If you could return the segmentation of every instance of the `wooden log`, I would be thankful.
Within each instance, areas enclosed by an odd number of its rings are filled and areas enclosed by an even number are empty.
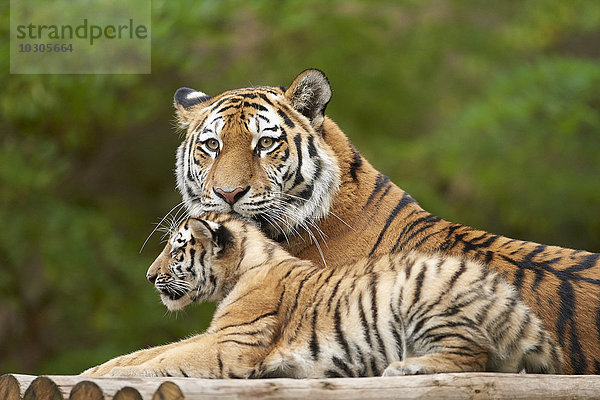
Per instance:
[[[117,392],[114,397],[113,400],[143,400],[141,394],[135,389],[131,387],[127,386],[117,391]]]
[[[69,396],[69,400],[104,400],[104,396],[103,392],[99,386],[96,383],[86,380],[77,383],[72,389]]]
[[[181,390],[177,385],[172,382],[168,381],[169,382],[163,382],[159,387],[153,396],[151,400],[185,400],[184,396]]]
[[[34,379],[26,390],[23,399],[26,400],[64,400],[64,399],[56,383],[47,377],[42,376]]]
[[[20,392],[20,385],[18,380],[12,375],[7,374],[0,377],[0,399],[11,400],[20,400],[21,397]]]
[[[250,397],[261,399],[360,399],[364,398],[391,399],[420,399],[424,398],[447,399],[565,399],[600,399],[600,376],[585,375],[580,376],[478,373],[445,374],[380,378],[296,379],[216,380],[185,378],[99,378],[76,376],[49,376],[42,379],[26,375],[12,375],[20,384],[20,393],[28,392],[35,382],[34,390],[47,380],[56,384],[65,398],[82,381],[94,382],[103,392],[105,400],[144,399],[162,399],[161,394],[180,396],[188,400],[197,399],[236,399]],[[0,393],[14,391],[14,380],[3,376],[0,380]],[[177,397],[164,397],[165,400],[179,399]]]

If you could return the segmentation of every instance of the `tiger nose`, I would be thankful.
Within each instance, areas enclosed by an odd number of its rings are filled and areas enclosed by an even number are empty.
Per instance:
[[[158,275],[152,274],[147,274],[146,276],[148,280],[151,284],[154,284],[156,282],[157,276]]]
[[[250,187],[248,185],[246,188],[238,187],[233,189],[225,188],[213,188],[213,191],[220,197],[225,200],[228,204],[233,205],[237,201],[245,194],[249,191]]]

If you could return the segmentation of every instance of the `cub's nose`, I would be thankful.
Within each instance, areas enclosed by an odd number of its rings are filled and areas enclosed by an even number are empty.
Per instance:
[[[148,280],[151,284],[154,284],[156,282],[157,276],[156,274],[147,274],[146,276]]]
[[[250,190],[250,185],[245,188],[239,187],[233,189],[227,188],[212,188],[215,194],[225,200],[228,204],[233,205],[237,201],[245,194]]]

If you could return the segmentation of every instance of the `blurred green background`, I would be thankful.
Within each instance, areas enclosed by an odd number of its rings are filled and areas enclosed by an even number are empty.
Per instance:
[[[152,0],[152,75],[8,75],[8,1],[0,4],[0,62],[4,72],[0,77],[0,372],[72,374],[119,354],[185,337],[207,327],[213,306],[196,306],[179,313],[166,312],[153,288],[145,280],[146,269],[162,247],[156,234],[141,254],[137,252],[157,221],[180,200],[173,181],[174,153],[180,139],[174,129],[172,95],[178,87],[189,86],[213,95],[230,88],[258,85],[288,85],[299,72],[311,66],[324,70],[335,91],[327,112],[374,165],[417,199],[424,208],[446,219],[521,239],[600,252],[600,2],[595,0],[409,1],[325,1],[317,0],[259,1],[182,1]]]

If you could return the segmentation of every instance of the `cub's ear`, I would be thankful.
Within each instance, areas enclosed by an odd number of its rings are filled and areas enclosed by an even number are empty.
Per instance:
[[[326,76],[322,71],[315,69],[308,69],[298,75],[285,93],[286,98],[291,102],[293,108],[308,118],[315,129],[319,128],[323,122],[325,110],[332,95],[331,87]]]
[[[195,106],[211,99],[211,97],[202,92],[193,89],[182,87],[177,90],[174,95],[174,104],[180,125],[183,127],[187,126],[191,120],[191,116]]]
[[[195,237],[198,238],[204,242],[210,242],[213,248],[214,254],[217,254],[222,252],[232,245],[234,238],[230,230],[218,223],[211,221],[198,218],[190,218],[189,221],[190,228]]]

